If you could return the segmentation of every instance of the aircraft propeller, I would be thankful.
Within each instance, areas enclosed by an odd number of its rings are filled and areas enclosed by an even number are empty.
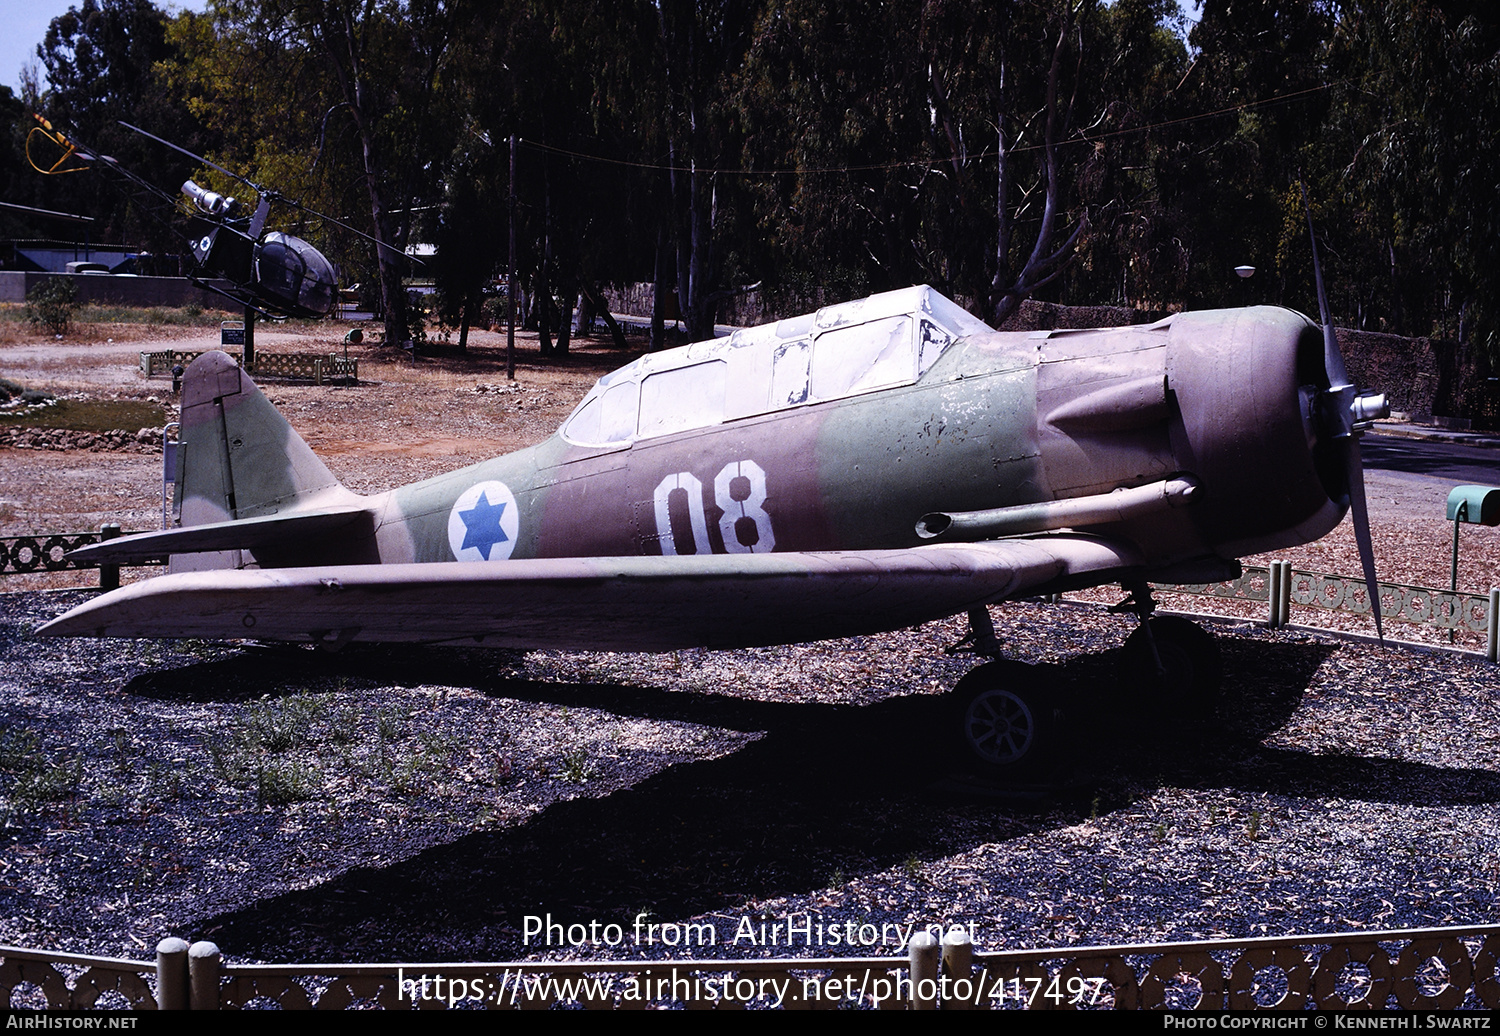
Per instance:
[[[1309,225],[1315,281],[1324,341],[1324,365],[1330,383],[1319,409],[1323,420],[1323,433],[1339,451],[1356,542],[1368,596],[1379,639],[1383,644],[1383,630],[1379,586],[1374,559],[1359,440],[1363,424],[1390,413],[1384,394],[1361,395],[1351,382],[1335,336],[1322,274],[1314,227],[1304,184],[1302,195]]]

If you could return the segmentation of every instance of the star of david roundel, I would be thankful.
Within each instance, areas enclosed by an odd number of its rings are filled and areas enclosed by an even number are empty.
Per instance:
[[[459,497],[451,509],[448,522],[448,537],[453,556],[460,561],[498,561],[508,559],[513,551],[519,530],[519,517],[514,495],[503,482],[485,481],[472,486]]]

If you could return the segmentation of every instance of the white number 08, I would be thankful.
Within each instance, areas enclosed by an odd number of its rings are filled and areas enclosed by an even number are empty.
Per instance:
[[[762,507],[767,496],[765,471],[752,460],[741,460],[726,464],[714,479],[714,502],[722,512],[719,526],[725,550],[730,553],[771,552],[774,548],[775,540],[769,516]],[[679,472],[665,477],[654,490],[654,504],[657,532],[663,555],[697,554],[710,552],[703,484],[689,472]],[[677,500],[679,527],[674,531],[672,520],[673,493],[683,493]],[[684,503],[686,523],[680,522]]]

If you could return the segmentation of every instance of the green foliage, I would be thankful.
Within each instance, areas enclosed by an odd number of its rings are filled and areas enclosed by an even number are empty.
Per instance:
[[[572,783],[586,783],[592,774],[593,768],[590,762],[588,749],[582,745],[564,751],[562,759],[562,767],[558,776],[563,780]]]
[[[454,328],[479,321],[486,289],[507,258],[507,198],[515,190],[517,255],[526,297],[562,347],[561,317],[584,288],[656,278],[679,298],[690,332],[703,335],[720,298],[751,282],[772,300],[838,299],[926,280],[988,314],[1037,256],[1056,250],[1024,286],[1057,301],[1169,308],[1272,302],[1314,309],[1298,185],[1306,182],[1318,222],[1335,318],[1348,326],[1459,338],[1470,352],[1500,355],[1500,62],[1500,21],[1477,2],[1207,0],[1189,41],[1172,0],[1041,0],[985,5],[909,0],[703,0],[456,3],[230,0],[168,18],[145,0],[81,0],[42,40],[47,111],[76,125],[83,138],[169,190],[186,178],[241,196],[246,188],[118,128],[119,114],[400,247],[434,242],[438,311],[413,318]],[[413,337],[397,269],[355,234],[328,228],[306,232],[368,294],[385,294],[390,338]],[[95,212],[97,180],[53,177],[45,207]],[[101,234],[150,233],[130,206],[110,203]],[[0,124],[19,126],[20,106],[0,88]],[[1262,272],[1242,283],[1230,271],[1245,262]],[[514,184],[507,141],[519,137]]]
[[[269,761],[257,771],[256,778],[257,802],[262,805],[280,806],[317,797],[322,791],[322,776],[316,767],[305,761],[290,759]]]
[[[53,334],[64,335],[69,331],[76,302],[76,287],[70,280],[53,276],[40,283],[27,294],[26,314],[29,322],[44,327]]]

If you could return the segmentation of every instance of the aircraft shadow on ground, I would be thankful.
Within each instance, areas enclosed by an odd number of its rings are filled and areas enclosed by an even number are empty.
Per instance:
[[[1331,647],[1313,644],[1274,644],[1226,637],[1226,693],[1215,734],[1184,739],[1180,728],[1139,716],[1140,704],[1098,689],[1115,652],[1076,658],[1053,668],[1061,688],[1094,705],[1088,721],[1075,725],[1074,749],[1090,766],[1060,791],[1033,803],[950,793],[942,782],[950,759],[935,728],[939,704],[925,696],[894,698],[871,705],[789,704],[651,688],[506,680],[478,656],[441,653],[354,652],[318,663],[350,676],[377,675],[381,683],[466,686],[500,697],[761,732],[759,739],[722,758],[672,766],[611,795],[555,803],[519,826],[467,835],[390,866],[352,870],[312,888],[285,893],[199,922],[197,932],[234,954],[265,959],[454,959],[509,959],[524,953],[517,927],[524,914],[625,923],[643,909],[667,920],[740,909],[747,900],[815,893],[836,879],[888,869],[913,859],[934,859],[1082,820],[1096,802],[1117,809],[1164,782],[1305,797],[1349,797],[1440,804],[1500,800],[1500,774],[1450,770],[1390,760],[1267,749],[1260,741],[1287,720]],[[206,677],[221,676],[243,660],[186,667],[135,681],[126,690],[161,698],[197,697]],[[273,681],[288,663],[272,654],[251,682]]]

